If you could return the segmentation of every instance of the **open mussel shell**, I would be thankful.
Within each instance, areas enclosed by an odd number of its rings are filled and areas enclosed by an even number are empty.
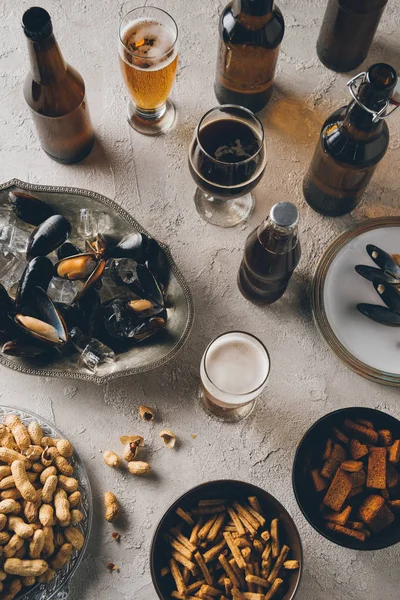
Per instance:
[[[92,253],[81,253],[61,259],[54,267],[56,275],[61,278],[75,281],[79,280],[84,281],[91,275],[96,268],[98,262],[95,255]]]
[[[80,323],[75,323],[83,332],[94,338],[100,323],[101,301],[98,292],[92,287],[73,305],[76,309],[80,317]]]
[[[55,347],[62,347],[68,342],[68,331],[65,323],[61,315],[52,301],[43,289],[36,287],[32,291],[32,306],[36,316],[34,316],[18,313],[14,315],[14,322],[20,328],[21,332],[30,337],[35,338],[38,342]]]
[[[396,285],[400,285],[400,279],[396,278],[389,273],[377,268],[365,265],[356,265],[355,269],[357,273],[366,279],[372,282],[381,283],[386,283]]]
[[[39,287],[46,291],[53,276],[53,263],[47,257],[39,256],[31,260],[28,264],[20,280],[17,291],[15,303],[18,311],[22,306],[30,304],[32,291],[35,287]]]
[[[364,303],[357,304],[357,310],[362,314],[374,321],[380,324],[388,326],[396,327],[400,327],[400,314],[397,313],[386,307],[382,306]]]
[[[147,236],[136,231],[126,236],[115,246],[109,248],[108,253],[110,258],[129,258],[134,259],[137,263],[145,262],[147,255],[147,247],[149,238]]]
[[[390,274],[396,278],[400,278],[400,266],[394,258],[389,254],[375,245],[369,244],[366,248],[368,254],[378,267],[384,271]]]
[[[45,220],[54,215],[54,211],[52,207],[35,197],[25,192],[15,190],[9,192],[8,197],[9,202],[14,212],[19,219],[31,225],[38,226]]]
[[[152,336],[158,331],[165,328],[166,324],[166,315],[154,316],[143,316],[128,309],[126,300],[118,299],[113,301],[105,307],[103,313],[105,329],[111,338],[130,340],[138,342],[147,339]]]
[[[71,225],[67,219],[60,215],[53,215],[47,219],[33,231],[29,239],[27,251],[27,261],[37,256],[46,256],[65,242],[71,231]]]
[[[9,331],[12,323],[9,317],[9,314],[15,311],[14,303],[4,286],[0,282],[0,333],[5,333]]]
[[[154,238],[149,238],[147,252],[147,259],[146,264],[149,269],[157,281],[161,283],[165,288],[168,284],[170,276],[170,270],[167,257],[164,251]]]
[[[374,287],[377,292],[381,298],[388,308],[399,313],[400,315],[400,292],[397,288],[392,285],[383,283],[373,283]]]
[[[108,243],[105,237],[98,233],[96,237],[92,242],[86,240],[86,248],[87,252],[93,253],[96,257],[100,258],[105,257],[108,252]]]
[[[42,346],[29,343],[25,340],[17,340],[11,340],[7,342],[3,345],[1,349],[2,353],[8,355],[23,358],[32,359],[36,359],[40,358],[49,353],[49,349]]]
[[[101,285],[101,278],[104,272],[107,262],[105,258],[98,261],[97,265],[88,278],[85,283],[83,287],[79,292],[76,297],[74,301],[75,302],[79,301],[92,287],[96,286],[96,287]]]
[[[137,279],[140,286],[143,291],[143,297],[150,300],[155,304],[159,306],[163,307],[165,303],[163,293],[156,279],[147,266],[139,264],[136,266]]]
[[[66,258],[80,254],[82,251],[75,245],[70,242],[66,242],[60,246],[57,251],[57,256],[59,261]]]

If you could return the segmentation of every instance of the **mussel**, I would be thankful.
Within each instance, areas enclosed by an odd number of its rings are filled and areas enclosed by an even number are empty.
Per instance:
[[[137,281],[141,288],[143,292],[143,297],[150,300],[155,304],[161,307],[164,307],[164,298],[163,293],[156,279],[147,266],[138,264],[136,268],[137,277]]]
[[[358,304],[356,308],[360,313],[381,324],[395,327],[400,326],[400,263],[398,255],[391,255],[374,245],[370,244],[366,248],[368,254],[380,269],[364,265],[357,265],[355,268],[356,272],[368,280],[372,282],[375,289],[387,307],[377,305],[362,303]]]
[[[82,251],[75,245],[70,242],[66,242],[60,246],[57,251],[57,256],[59,261],[63,260],[62,259],[77,255],[82,253]]]
[[[13,190],[9,192],[8,196],[9,202],[14,212],[18,218],[27,223],[35,226],[39,226],[45,220],[54,215],[54,209],[46,203],[33,196],[22,191]]]
[[[139,263],[144,263],[147,257],[147,248],[149,239],[147,236],[136,231],[126,236],[115,246],[109,248],[108,252],[110,258],[130,258]]]
[[[35,257],[40,256],[45,256],[57,248],[66,241],[67,238],[71,231],[71,225],[67,219],[60,215],[53,215],[47,219],[33,231],[30,237],[27,250],[27,260],[30,260]]]
[[[11,326],[11,321],[8,315],[15,310],[13,301],[10,297],[7,291],[4,286],[0,282],[0,333],[6,333],[10,330]]]
[[[34,287],[31,293],[32,304],[35,315],[18,313],[14,315],[14,322],[24,335],[34,338],[39,342],[54,347],[62,347],[68,342],[68,333],[66,325],[63,319],[54,304],[45,291],[38,287]]]
[[[149,238],[149,243],[148,243],[146,264],[149,269],[157,281],[161,283],[165,288],[168,284],[170,276],[170,270],[168,260],[165,252],[154,238]]]
[[[23,305],[29,305],[30,299],[30,295],[35,287],[39,287],[46,291],[53,276],[53,263],[46,257],[40,256],[32,259],[28,264],[20,280],[17,291],[15,303],[18,311]]]
[[[85,280],[90,276],[97,266],[97,259],[93,254],[85,253],[81,253],[74,256],[69,256],[60,260],[55,266],[55,274],[60,278],[74,281],[79,280]]]
[[[36,359],[48,354],[49,350],[43,346],[37,345],[32,344],[25,341],[17,340],[11,340],[6,342],[1,349],[2,353],[8,355],[23,358],[32,359]]]

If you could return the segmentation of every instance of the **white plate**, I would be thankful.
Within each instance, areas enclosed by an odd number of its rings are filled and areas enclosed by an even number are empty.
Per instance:
[[[358,264],[376,266],[366,252],[366,244],[374,244],[391,254],[400,253],[400,217],[389,217],[367,221],[357,225],[347,231],[334,241],[324,254],[315,273],[313,284],[313,311],[316,322],[323,336],[334,351],[348,366],[365,377],[387,384],[400,386],[400,329],[377,324],[358,312],[355,306],[359,303],[367,303],[384,305],[372,284],[356,273],[354,267]]]

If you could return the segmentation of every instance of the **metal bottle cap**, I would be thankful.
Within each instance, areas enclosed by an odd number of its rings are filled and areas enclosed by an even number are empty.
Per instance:
[[[52,33],[53,29],[50,15],[46,10],[40,7],[32,7],[24,13],[22,20],[22,26],[27,37],[34,41],[44,39]]]
[[[298,224],[299,218],[299,213],[297,207],[293,204],[289,202],[281,202],[276,204],[271,208],[270,215],[270,220],[278,226],[286,229],[293,228]]]

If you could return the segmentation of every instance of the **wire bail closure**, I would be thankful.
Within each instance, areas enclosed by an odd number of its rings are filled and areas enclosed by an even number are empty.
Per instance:
[[[360,85],[368,80],[368,72],[362,72],[357,75],[348,81],[347,85],[349,89],[351,95],[353,99],[360,107],[373,116],[372,122],[376,123],[381,120],[384,120],[390,117],[399,107],[399,105],[395,105],[386,115],[386,110],[387,110],[391,103],[390,100],[381,100],[385,104],[379,111],[373,110],[364,105],[359,99],[356,94],[358,91]],[[357,82],[359,82],[359,86],[357,87]]]

